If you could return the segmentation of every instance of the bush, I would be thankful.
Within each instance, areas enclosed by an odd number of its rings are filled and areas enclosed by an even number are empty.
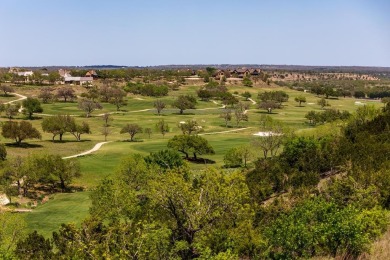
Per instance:
[[[232,148],[228,150],[224,157],[224,161],[225,167],[232,168],[236,167],[240,167],[242,163],[241,155],[240,150],[239,148]]]
[[[164,96],[168,95],[169,88],[165,85],[146,84],[140,83],[135,83],[129,82],[125,88],[123,89],[126,91],[135,94],[137,94],[145,96],[150,96],[157,97]]]
[[[341,208],[332,202],[328,202],[321,198],[310,198],[294,208],[291,212],[286,213],[277,218],[269,227],[265,229],[265,235],[268,239],[270,251],[269,257],[273,259],[285,259],[308,258],[318,255],[330,255],[334,257],[338,255],[347,255],[355,257],[369,249],[370,241],[378,236],[385,231],[388,224],[388,214],[384,211],[380,209],[365,210],[361,211],[352,206]]]

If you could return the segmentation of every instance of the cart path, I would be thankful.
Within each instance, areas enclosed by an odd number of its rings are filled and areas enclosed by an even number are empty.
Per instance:
[[[67,159],[74,158],[90,154],[94,152],[99,150],[104,144],[110,143],[113,141],[104,141],[106,142],[101,142],[96,144],[93,148],[89,150],[78,154],[65,157],[61,158],[63,159]]]
[[[216,132],[212,132],[206,133],[198,134],[199,136],[203,135],[207,135],[220,134],[234,132],[240,131],[252,128],[253,127],[245,127],[247,128],[242,128],[230,130]]]
[[[17,93],[9,93],[19,97],[19,99],[10,101],[8,102],[3,103],[5,104],[10,104],[20,101],[27,99],[27,96],[22,95]]]
[[[79,157],[90,154],[99,150],[105,144],[113,142],[114,141],[106,141],[104,142],[100,142],[96,144],[93,148],[84,152],[74,155],[64,157],[61,159],[67,159]],[[199,136],[204,135],[208,135],[221,134],[235,132],[244,130],[252,128],[253,127],[245,127],[247,128],[242,128],[230,130],[225,131],[213,132],[198,134]]]

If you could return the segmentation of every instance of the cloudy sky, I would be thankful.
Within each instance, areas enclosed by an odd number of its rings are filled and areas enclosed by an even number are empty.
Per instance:
[[[244,1],[230,0],[200,0],[196,1],[176,0],[114,0],[110,1],[88,0],[0,0],[0,66],[94,65],[99,64],[107,64],[137,66],[176,64],[274,64],[390,66],[390,0],[331,0],[323,1],[301,0],[248,0]]]

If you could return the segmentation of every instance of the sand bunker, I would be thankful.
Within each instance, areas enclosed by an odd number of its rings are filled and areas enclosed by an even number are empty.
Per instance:
[[[263,137],[272,136],[279,136],[283,134],[279,133],[276,133],[270,131],[266,132],[258,132],[252,135],[257,136]]]

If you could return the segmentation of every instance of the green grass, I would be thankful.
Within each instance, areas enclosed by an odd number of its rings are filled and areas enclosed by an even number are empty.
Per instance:
[[[167,104],[167,108],[163,110],[163,115],[158,116],[153,108],[153,103],[157,98],[129,95],[127,99],[127,106],[123,107],[121,112],[112,115],[113,120],[110,124],[110,134],[107,139],[114,142],[104,145],[98,152],[76,159],[80,161],[82,176],[74,180],[74,185],[83,187],[89,190],[95,188],[103,178],[114,175],[122,159],[130,154],[137,153],[144,155],[161,150],[166,149],[168,140],[181,132],[178,126],[179,122],[194,119],[203,127],[205,133],[231,130],[235,128],[225,128],[223,119],[219,118],[220,106],[211,102],[198,101],[197,109],[186,110],[184,115],[179,115],[178,110],[171,107],[170,105],[178,95],[185,94],[195,95],[200,86],[186,86],[177,91],[171,91],[168,97],[160,98]],[[111,104],[103,103],[103,109],[94,111],[91,118],[82,117],[83,112],[77,108],[77,102],[71,103],[58,102],[43,105],[44,113],[49,114],[69,114],[74,115],[77,122],[86,121],[90,126],[92,134],[82,136],[82,142],[76,142],[74,137],[70,134],[65,134],[63,143],[51,142],[52,135],[48,133],[42,133],[42,140],[26,140],[31,144],[38,146],[34,148],[26,148],[8,147],[9,159],[19,155],[25,156],[34,153],[53,153],[67,156],[75,154],[91,149],[96,143],[104,141],[101,131],[103,121],[98,114],[116,111],[116,107]],[[79,223],[87,216],[90,203],[88,191],[69,194],[58,194],[45,204],[38,207],[32,212],[26,214],[29,231],[36,230],[47,236],[59,228],[60,224],[70,222]],[[318,97],[309,93],[300,92],[286,88],[265,85],[261,87],[228,86],[229,91],[242,93],[247,90],[252,94],[252,98],[257,101],[257,94],[264,91],[277,90],[286,91],[289,95],[289,101],[285,103],[283,109],[277,109],[269,116],[283,122],[288,126],[300,133],[305,134],[315,133],[316,129],[308,125],[304,116],[310,110],[321,111],[317,103]],[[259,121],[262,115],[269,115],[263,110],[258,110],[255,105],[248,101],[250,105],[249,122],[242,122],[239,127],[249,127],[246,130],[234,133],[227,133],[202,136],[208,140],[215,150],[215,155],[200,156],[217,162],[211,166],[219,167],[223,166],[223,155],[231,148],[250,143],[254,133],[259,131]],[[120,134],[121,128],[128,123],[136,123],[145,128],[151,128],[153,132],[150,140],[146,134],[137,134],[136,138],[141,142],[129,142],[123,141],[129,138],[129,134]],[[332,108],[354,112],[358,107],[353,98],[342,98],[328,101]],[[155,125],[160,119],[164,119],[169,125],[171,131],[164,137],[155,131]],[[294,98],[299,95],[304,95],[308,102],[299,107]],[[42,117],[30,122],[41,131]],[[204,169],[205,165],[191,163],[190,167],[194,170]],[[371,101],[360,101],[366,103],[371,103],[378,107],[383,106],[379,102]],[[34,93],[35,88],[23,88],[29,93]],[[2,138],[0,141],[9,143],[12,141]],[[234,119],[230,124],[235,125]],[[24,115],[17,118],[24,119]],[[6,121],[4,117],[0,121]],[[258,151],[259,156],[262,151]],[[328,131],[323,127],[319,127]]]
[[[3,94],[0,94],[0,104],[3,103],[8,102],[10,101],[19,99],[19,97],[11,95],[4,96]]]
[[[26,220],[29,232],[36,230],[46,237],[50,237],[53,231],[57,231],[62,223],[72,223],[79,224],[88,216],[88,212],[90,205],[89,192],[78,192],[76,193],[66,193],[53,195],[53,198],[46,203],[39,206],[31,212],[25,214],[25,220]]]

